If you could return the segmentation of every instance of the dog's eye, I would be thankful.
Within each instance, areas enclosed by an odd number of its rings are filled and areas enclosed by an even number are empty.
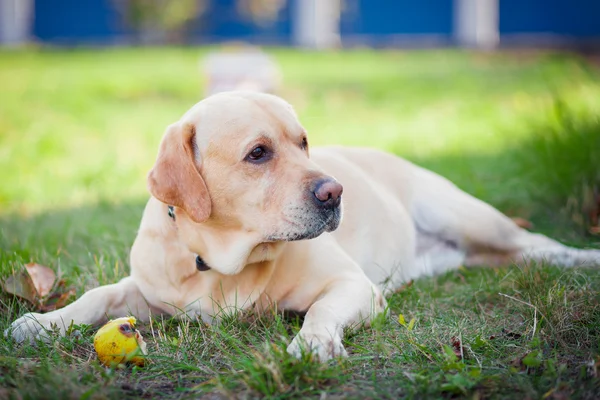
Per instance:
[[[268,152],[266,148],[262,146],[257,146],[248,154],[247,159],[248,160],[254,162],[266,161],[268,154]]]
[[[302,140],[301,147],[304,151],[305,150],[308,148],[308,144],[307,139],[305,136]]]
[[[263,158],[266,152],[264,148],[260,146],[259,146],[255,148],[254,148],[249,155],[251,159],[256,160]]]

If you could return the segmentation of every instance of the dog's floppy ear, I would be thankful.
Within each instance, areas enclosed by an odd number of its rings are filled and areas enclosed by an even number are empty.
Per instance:
[[[200,223],[209,218],[211,211],[211,202],[206,185],[195,163],[194,145],[195,139],[195,127],[191,124],[176,123],[169,126],[162,140],[156,162],[154,166],[148,175],[147,183],[150,193],[161,202],[184,209],[193,221]]]

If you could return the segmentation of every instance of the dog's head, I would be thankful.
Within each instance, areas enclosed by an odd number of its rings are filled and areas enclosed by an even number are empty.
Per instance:
[[[156,163],[148,176],[148,186],[152,195],[162,202],[183,209],[190,223],[225,231],[243,232],[261,242],[289,241],[315,238],[325,231],[334,231],[340,223],[342,186],[331,177],[322,172],[309,158],[309,147],[306,133],[291,106],[276,96],[256,93],[228,92],[212,96],[200,102],[184,115],[180,121],[168,127],[161,144]]]

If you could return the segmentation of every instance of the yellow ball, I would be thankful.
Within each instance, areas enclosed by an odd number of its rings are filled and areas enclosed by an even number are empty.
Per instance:
[[[109,367],[117,367],[119,364],[130,363],[140,366],[145,365],[146,345],[139,331],[135,329],[136,318],[132,317],[125,317],[112,320],[99,329],[94,337],[94,347],[102,364]]]

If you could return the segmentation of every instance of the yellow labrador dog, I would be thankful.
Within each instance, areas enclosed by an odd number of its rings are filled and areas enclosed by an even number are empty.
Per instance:
[[[94,288],[65,308],[45,314],[27,314],[15,321],[7,331],[18,341],[44,336],[47,328],[56,325],[62,333],[70,323],[100,324],[108,318],[133,314],[143,320],[152,312],[214,320],[226,312],[253,307],[261,310],[276,303],[278,308],[307,312],[302,327],[287,349],[297,357],[304,350],[314,351],[320,360],[347,354],[342,344],[343,329],[369,320],[386,306],[384,295],[412,278],[443,272],[464,265],[506,264],[512,261],[542,260],[563,266],[600,265],[600,250],[581,250],[570,248],[542,235],[527,232],[491,206],[461,191],[446,179],[392,155],[374,150],[340,147],[309,149],[307,134],[290,105],[276,96],[247,92],[225,92],[202,100],[166,130],[155,165],[147,177],[151,197],[144,211],[139,232],[131,250],[131,275],[115,284]]]

